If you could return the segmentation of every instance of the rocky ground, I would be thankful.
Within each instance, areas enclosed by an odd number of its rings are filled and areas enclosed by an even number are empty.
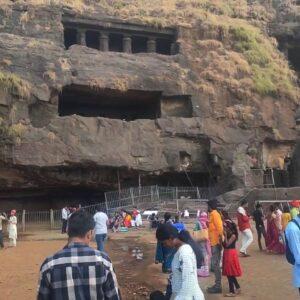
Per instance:
[[[107,249],[114,263],[123,298],[127,300],[133,300],[148,299],[149,292],[156,289],[164,289],[167,277],[160,272],[160,266],[154,264],[154,258],[155,244],[154,233],[145,228],[137,231],[133,230],[128,233],[111,234],[107,245]],[[24,300],[35,298],[39,266],[45,257],[62,248],[66,240],[60,233],[53,232],[39,232],[21,237],[16,249],[8,248],[0,252],[0,263],[1,267],[0,280],[1,299],[18,300],[21,294]],[[255,242],[251,248],[252,257],[241,259],[243,275],[240,281],[243,292],[239,299],[262,299],[266,300],[297,299],[297,294],[291,283],[291,268],[283,256],[271,255],[258,251]],[[143,260],[138,260],[132,256],[132,250],[137,247],[143,252]],[[203,290],[214,281],[212,276],[206,279],[200,279],[200,285]],[[222,296],[205,295],[207,299],[215,300],[224,298]],[[228,287],[224,278],[223,283],[225,293]]]

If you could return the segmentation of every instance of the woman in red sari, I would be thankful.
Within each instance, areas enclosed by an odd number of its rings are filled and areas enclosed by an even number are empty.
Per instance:
[[[282,254],[286,253],[285,252],[285,248],[284,243],[280,237],[279,230],[279,229],[276,225],[276,218],[275,209],[273,205],[271,205],[269,209],[270,210],[267,217],[267,232],[266,241],[267,251],[271,253]]]

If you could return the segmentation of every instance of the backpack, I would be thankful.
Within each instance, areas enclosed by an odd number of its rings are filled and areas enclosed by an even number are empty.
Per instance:
[[[285,234],[286,246],[286,258],[288,262],[289,263],[293,265],[295,265],[295,258],[290,248],[289,249],[288,241],[286,237],[286,236]],[[300,231],[300,226],[296,220],[294,219],[293,219],[289,222],[292,222],[296,224]]]

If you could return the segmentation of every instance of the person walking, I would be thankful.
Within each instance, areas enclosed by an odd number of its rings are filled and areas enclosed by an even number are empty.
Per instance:
[[[288,205],[285,204],[283,208],[282,221],[282,229],[284,232],[286,228],[288,223],[290,223],[288,222],[292,220],[292,219]]]
[[[104,251],[104,248],[105,240],[107,236],[108,228],[107,230],[108,222],[108,216],[103,212],[99,209],[98,210],[94,216],[95,226],[95,238],[97,245],[97,249],[100,251]]]
[[[259,203],[257,203],[255,209],[253,213],[253,218],[255,222],[258,239],[258,243],[260,251],[264,250],[263,249],[261,241],[262,236],[263,236],[265,244],[266,247],[266,232],[264,222],[265,217],[264,216],[261,204]]]
[[[285,230],[285,235],[287,243],[287,250],[288,248],[293,257],[293,283],[294,287],[298,288],[300,295],[300,216],[299,214],[291,220],[288,224]]]
[[[2,223],[3,221],[7,220],[7,217],[5,213],[1,213],[3,214],[0,214],[0,248],[4,248],[3,234]]]
[[[171,248],[164,245],[161,241],[157,240],[157,243],[155,257],[155,264],[161,263],[162,265],[162,272],[165,273],[171,273],[171,267],[172,261],[174,257],[175,252],[176,252],[174,248]],[[167,211],[164,215],[164,219],[163,224],[168,224],[172,225],[175,228],[171,219],[171,214]],[[162,224],[161,224],[157,226],[159,228]]]
[[[45,259],[40,268],[37,300],[72,300],[76,299],[81,300],[93,300],[98,299],[119,300],[121,299],[116,278],[110,258],[104,253],[94,249],[89,246],[92,239],[95,223],[92,216],[82,210],[78,210],[69,218],[68,231],[69,240],[66,246],[55,254]]]
[[[236,248],[236,242],[238,239],[238,232],[236,224],[233,222],[226,211],[222,211],[224,221],[223,226],[224,224],[224,240],[223,245],[224,249],[223,253],[222,274],[223,276],[227,276],[229,287],[229,292],[224,296],[229,297],[235,297],[236,295],[241,293],[241,289],[236,277],[241,277],[242,273]]]
[[[209,238],[204,240],[198,241],[198,244],[202,252],[203,258],[203,263],[201,267],[198,271],[198,276],[201,277],[207,277],[211,274],[209,272],[211,253],[211,247],[210,243]],[[209,224],[208,220],[208,216],[206,212],[204,211],[203,211],[199,213],[198,221],[196,223],[194,230],[208,230],[208,224]]]
[[[191,246],[180,240],[178,230],[171,224],[161,224],[158,228],[156,232],[156,239],[166,247],[174,249],[176,252],[174,258],[172,262],[172,270],[171,285],[172,289],[171,300],[186,300],[190,299],[197,300],[203,300],[205,299],[202,291],[198,283],[197,272],[197,266],[196,257],[194,252]]]
[[[62,208],[61,212],[62,224],[62,228],[61,233],[64,234],[67,232],[67,228],[68,218],[69,213],[70,213],[67,206],[66,206]]]
[[[269,253],[282,254],[285,252],[284,240],[283,240],[281,234],[280,236],[280,231],[277,225],[278,224],[276,219],[276,215],[275,208],[272,204],[269,209],[269,212],[267,218],[267,233],[266,237],[267,237],[266,241],[267,245],[267,250]]]
[[[292,207],[290,211],[291,217],[293,219],[297,217],[299,213],[300,201],[300,200],[293,200],[290,204]]]
[[[16,247],[17,243],[17,223],[16,210],[11,210],[10,219],[9,217],[8,224],[9,224],[8,229],[9,238],[10,242],[10,246],[12,247]]]
[[[211,251],[212,255],[211,260],[215,277],[215,284],[212,286],[207,288],[207,292],[213,294],[217,294],[222,293],[221,278],[221,270],[220,263],[221,259],[222,245],[221,245],[223,237],[223,226],[222,219],[220,214],[217,210],[217,200],[213,199],[208,201],[209,221],[208,231],[209,233],[209,238],[211,246]]]
[[[242,245],[240,249],[240,253],[242,257],[247,257],[251,256],[247,253],[247,249],[253,241],[253,235],[251,230],[250,219],[245,209],[247,205],[247,201],[243,200],[240,207],[239,207],[237,212],[238,226],[242,236]]]

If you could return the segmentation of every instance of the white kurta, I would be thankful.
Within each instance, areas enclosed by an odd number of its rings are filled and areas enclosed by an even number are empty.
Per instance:
[[[9,239],[17,239],[17,217],[15,216],[11,216],[9,219],[8,234],[9,232]]]

